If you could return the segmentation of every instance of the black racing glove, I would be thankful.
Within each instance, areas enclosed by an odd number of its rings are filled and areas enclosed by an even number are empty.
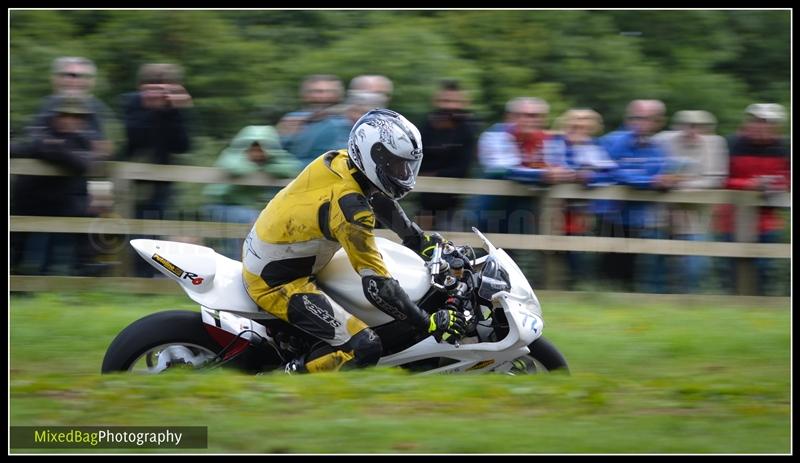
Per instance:
[[[431,234],[422,234],[419,238],[418,242],[413,245],[414,246],[403,243],[408,247],[416,251],[423,259],[427,261],[431,259],[436,245],[444,243],[444,239],[439,233],[433,233]]]
[[[464,334],[466,330],[466,322],[462,314],[453,310],[442,309],[429,316],[429,323],[428,332],[432,334],[438,342],[444,341],[452,343],[461,338]]]

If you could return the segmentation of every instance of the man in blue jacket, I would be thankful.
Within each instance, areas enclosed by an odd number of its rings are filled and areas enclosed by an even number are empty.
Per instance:
[[[648,189],[667,190],[675,184],[675,177],[671,174],[665,151],[651,139],[663,124],[665,107],[660,100],[634,100],[628,105],[625,129],[606,134],[600,141],[617,165],[615,172],[616,183],[638,189]],[[641,238],[662,238],[666,211],[660,204],[640,201],[613,202],[609,201],[601,217],[600,234],[607,236]],[[664,292],[664,259],[662,255],[645,254],[641,255],[611,253],[604,258],[603,267],[611,278],[621,278],[626,290],[638,290],[648,292]],[[633,275],[639,275],[634,287]]]

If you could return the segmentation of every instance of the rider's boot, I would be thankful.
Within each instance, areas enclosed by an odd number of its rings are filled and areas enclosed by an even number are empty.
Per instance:
[[[307,373],[308,371],[305,366],[305,355],[289,361],[283,365],[284,372],[291,375],[292,374]]]

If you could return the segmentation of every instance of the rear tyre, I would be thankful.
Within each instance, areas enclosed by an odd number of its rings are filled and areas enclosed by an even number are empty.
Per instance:
[[[202,353],[207,356],[211,354],[217,355],[222,349],[210,336],[204,327],[201,314],[197,312],[173,310],[152,314],[138,320],[127,327],[114,339],[108,348],[102,364],[101,372],[106,373],[128,371],[150,351],[160,346],[176,345],[186,347],[196,354]],[[148,366],[150,366],[150,358],[147,358]]]

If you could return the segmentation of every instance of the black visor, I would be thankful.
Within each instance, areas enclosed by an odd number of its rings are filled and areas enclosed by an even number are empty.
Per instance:
[[[422,159],[421,155],[416,159],[407,159],[397,156],[392,153],[381,143],[375,143],[372,148],[370,154],[375,166],[375,173],[384,191],[388,193],[397,200],[402,197],[413,189]]]
[[[372,158],[377,170],[389,177],[394,181],[403,184],[410,182],[413,183],[415,179],[419,164],[421,159],[415,160],[402,158],[393,154],[381,143],[377,143],[372,147],[371,154]]]

